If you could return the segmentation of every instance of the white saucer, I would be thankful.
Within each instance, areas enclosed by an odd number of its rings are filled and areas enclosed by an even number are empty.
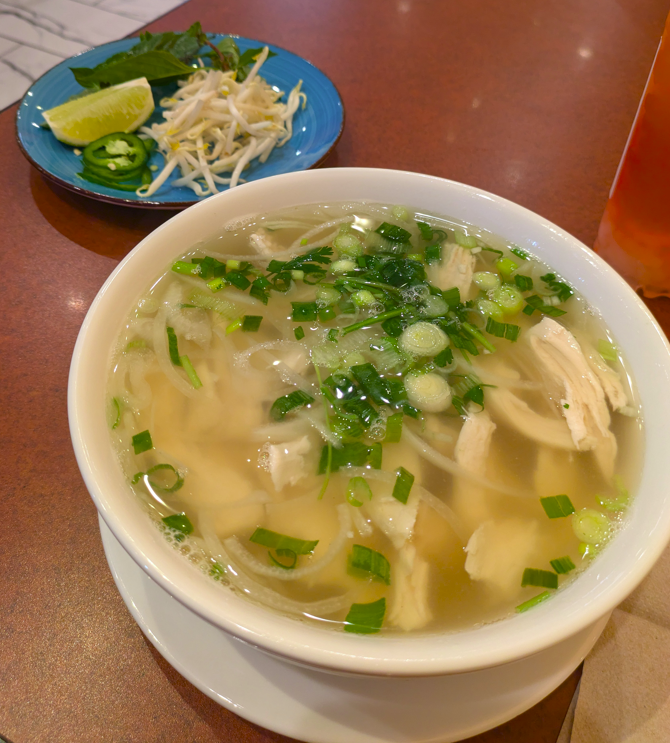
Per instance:
[[[102,541],[112,573],[125,604],[151,643],[178,672],[212,699],[247,720],[284,735],[314,743],[453,743],[504,723],[534,705],[562,683],[589,652],[604,627],[608,617],[562,643],[534,656],[499,667],[465,674],[430,678],[398,679],[334,675],[299,667],[268,655],[233,638],[184,607],[150,579],[128,555],[100,517]]]

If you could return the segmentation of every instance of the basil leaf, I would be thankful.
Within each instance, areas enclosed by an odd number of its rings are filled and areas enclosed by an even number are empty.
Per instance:
[[[84,87],[91,87],[95,85],[109,86],[144,77],[150,82],[167,82],[193,73],[194,69],[182,62],[169,52],[156,50],[125,58],[110,64],[104,63],[94,68],[71,68],[77,82]]]

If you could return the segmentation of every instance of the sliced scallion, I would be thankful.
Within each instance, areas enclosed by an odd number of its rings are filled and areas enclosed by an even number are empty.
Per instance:
[[[263,317],[261,316],[245,315],[242,320],[241,330],[244,332],[256,332],[259,330]]]
[[[372,492],[366,480],[362,477],[354,477],[349,480],[346,497],[349,504],[355,507],[361,507],[363,504],[363,500],[370,500],[372,497]]]
[[[605,340],[599,339],[597,346],[598,352],[603,359],[609,362],[613,362],[617,361],[618,357],[618,352],[616,347],[611,343]]]
[[[390,564],[386,557],[382,554],[367,547],[362,545],[354,544],[348,560],[348,568],[350,572],[355,575],[357,571],[361,571],[365,573],[381,579],[386,585],[390,585]]]
[[[179,533],[174,537],[179,541],[183,541],[184,537],[190,534],[194,531],[194,527],[185,513],[180,513],[169,516],[162,519],[164,524]]]
[[[533,281],[531,277],[521,274],[516,274],[514,277],[515,285],[522,291],[529,291],[533,289]]]
[[[276,550],[276,558],[271,552],[267,552],[272,564],[283,569],[288,570],[294,569],[297,563],[298,555],[293,550],[282,548]],[[290,560],[289,564],[282,562],[279,558],[285,557]]]
[[[302,340],[305,336],[305,332],[302,326],[296,326],[298,327],[294,328],[294,334],[297,341]]]
[[[606,515],[594,509],[585,508],[574,514],[572,518],[572,524],[573,530],[578,539],[587,544],[599,545],[605,542],[610,534],[611,526],[610,522]]]
[[[526,568],[523,573],[521,584],[522,587],[530,586],[534,586],[555,589],[558,587],[558,575],[554,572],[538,569]]]
[[[315,399],[307,393],[301,390],[295,390],[294,392],[276,399],[270,410],[271,417],[276,421],[283,420],[287,413],[295,409],[310,404]]]
[[[575,509],[570,499],[567,495],[558,495],[556,496],[552,496],[540,498],[540,502],[547,515],[551,519],[565,517],[575,513]]]
[[[388,417],[386,421],[386,429],[383,443],[396,443],[400,441],[402,433],[403,419],[403,412],[395,413]]]
[[[551,566],[557,574],[564,574],[568,573],[576,568],[575,564],[573,562],[569,556],[558,558],[550,561]]]
[[[153,445],[151,436],[149,430],[146,430],[132,436],[132,444],[135,455],[139,454],[152,449]]]
[[[526,611],[541,603],[550,597],[551,593],[548,591],[544,591],[536,596],[521,604],[516,607],[516,612],[521,613]]]
[[[174,366],[182,366],[180,359],[178,348],[178,340],[175,332],[172,327],[168,326],[166,329],[168,338],[168,347],[170,358]]]
[[[202,383],[197,374],[190,360],[187,355],[183,355],[179,357],[181,365],[186,373],[192,385],[196,389],[202,388]]]
[[[110,402],[108,418],[109,425],[112,430],[116,429],[119,425],[121,420],[121,402],[118,397],[113,397]]]
[[[148,469],[146,473],[139,472],[134,475],[131,481],[132,484],[136,484],[146,476],[152,489],[158,490],[167,493],[172,493],[178,491],[184,485],[184,478],[173,466],[167,463],[160,463]],[[172,485],[167,486],[155,481],[150,478],[151,475],[163,471],[171,471],[175,479]]]
[[[382,626],[386,609],[386,601],[384,597],[374,602],[363,604],[353,603],[345,619],[344,630],[348,632],[362,634],[371,634],[379,632]]]
[[[317,302],[292,302],[292,319],[297,322],[312,321],[317,319],[318,311]]]
[[[396,479],[392,493],[392,496],[401,503],[406,504],[415,479],[415,476],[403,467],[401,466],[396,471]]]
[[[276,551],[283,550],[291,550],[297,555],[304,555],[311,554],[320,540],[303,540],[259,527],[254,531],[249,540],[252,542]]]

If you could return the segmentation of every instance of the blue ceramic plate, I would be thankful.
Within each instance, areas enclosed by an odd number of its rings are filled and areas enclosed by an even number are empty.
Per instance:
[[[64,187],[94,199],[137,207],[168,208],[184,208],[200,200],[190,188],[170,186],[170,182],[179,176],[175,173],[150,199],[141,199],[132,192],[123,192],[83,181],[77,174],[81,169],[81,158],[75,155],[73,148],[57,141],[50,131],[39,126],[43,121],[41,112],[55,107],[82,90],[71,73],[70,67],[94,67],[116,53],[130,49],[139,39],[131,38],[105,44],[66,60],[47,72],[33,84],[20,104],[17,115],[17,135],[20,146],[27,159],[44,175]],[[313,65],[295,54],[268,44],[277,55],[263,63],[262,74],[268,83],[288,93],[302,79],[302,89],[307,95],[307,106],[293,117],[293,137],[281,148],[275,148],[264,165],[254,161],[244,174],[245,180],[250,181],[273,175],[312,168],[323,161],[338,141],[344,125],[344,112],[341,98],[331,81]],[[264,46],[264,42],[234,36],[241,51]],[[169,95],[176,85],[153,89],[155,102]],[[162,168],[164,161],[161,154],[154,152],[150,162]],[[157,106],[148,124],[162,120],[161,109]]]

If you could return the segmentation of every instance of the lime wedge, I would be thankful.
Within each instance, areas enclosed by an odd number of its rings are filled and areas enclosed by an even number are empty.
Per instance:
[[[100,90],[80,98],[72,100],[46,111],[42,114],[57,139],[63,143],[75,146],[84,146],[108,134],[119,132],[132,132],[144,123],[154,111],[154,103],[151,88],[146,78],[141,78]]]

